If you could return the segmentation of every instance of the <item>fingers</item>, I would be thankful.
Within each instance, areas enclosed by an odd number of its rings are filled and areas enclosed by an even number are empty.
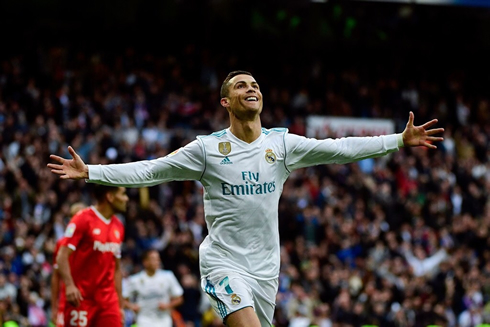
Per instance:
[[[437,134],[442,133],[444,132],[444,128],[438,128],[436,129],[431,129],[426,131],[426,134],[429,135]]]
[[[73,295],[68,298],[68,302],[72,304],[73,306],[78,307],[80,303],[79,299],[75,296],[77,295]]]
[[[52,169],[51,168],[51,172],[58,175],[65,175],[65,174],[64,170]]]
[[[437,149],[437,146],[436,146],[432,144],[427,142],[423,142],[423,145],[429,148],[433,149]]]
[[[68,159],[66,159],[56,155],[53,154],[49,156],[51,159],[56,161],[60,163],[64,163],[63,162]],[[68,151],[73,158],[75,159],[79,158],[79,156],[71,146],[68,146]]]
[[[79,306],[81,301],[83,301],[83,298],[81,292],[77,289],[72,290],[74,291],[67,292],[66,297],[67,301],[77,307]]]
[[[432,126],[438,122],[438,120],[436,119],[434,119],[430,121],[425,123],[426,124],[421,125],[421,128],[422,126],[425,130],[426,129],[431,126]]]
[[[63,158],[56,155],[50,155],[50,157],[51,159],[61,163],[63,163],[66,159]]]
[[[439,142],[444,140],[444,138],[440,137],[428,137],[426,138],[428,141],[435,142]]]
[[[82,297],[80,292],[78,292],[74,294],[74,302],[75,306],[79,306],[81,301],[83,300],[83,297]]]
[[[414,115],[412,111],[410,111],[409,114],[409,119],[407,125],[412,126],[413,126],[414,122]]]
[[[49,163],[48,165],[47,163],[47,167],[52,169],[59,170],[63,169],[63,165],[61,165]]]
[[[78,159],[79,157],[79,156],[71,146],[68,146],[68,150],[70,154],[74,159]]]

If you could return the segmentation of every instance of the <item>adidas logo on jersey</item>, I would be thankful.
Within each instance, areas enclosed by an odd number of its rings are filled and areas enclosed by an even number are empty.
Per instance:
[[[233,164],[233,162],[227,157],[226,157],[220,162],[220,166],[221,165]]]

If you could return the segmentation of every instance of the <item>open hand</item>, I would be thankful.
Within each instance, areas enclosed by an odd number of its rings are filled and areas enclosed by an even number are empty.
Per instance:
[[[433,149],[438,148],[430,142],[436,142],[443,141],[443,137],[436,137],[431,135],[438,134],[444,132],[444,128],[427,129],[437,123],[438,121],[436,118],[420,126],[414,126],[414,114],[410,111],[409,115],[409,119],[405,129],[402,134],[403,138],[404,146],[424,146]]]
[[[65,159],[56,155],[50,155],[51,159],[59,163],[57,164],[53,163],[49,163],[46,167],[51,168],[51,172],[60,176],[61,179],[88,179],[88,168],[87,166],[80,157],[70,145],[68,148],[69,152],[73,159]]]

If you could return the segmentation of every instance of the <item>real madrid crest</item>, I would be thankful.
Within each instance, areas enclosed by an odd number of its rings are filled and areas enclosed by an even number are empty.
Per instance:
[[[220,142],[219,145],[219,152],[224,155],[226,156],[227,155],[231,152],[231,143],[229,142]]]
[[[233,305],[237,305],[241,303],[241,299],[238,295],[234,294],[232,294],[231,297],[231,302]]]
[[[276,157],[276,156],[271,149],[267,149],[266,152],[265,158],[268,163],[271,164],[275,163],[277,158]]]

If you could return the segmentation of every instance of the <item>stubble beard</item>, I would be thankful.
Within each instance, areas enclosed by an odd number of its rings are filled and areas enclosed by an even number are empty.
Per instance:
[[[243,108],[239,108],[242,110],[231,110],[232,114],[237,120],[245,122],[246,121],[254,121],[259,117],[261,113],[263,108],[263,104],[260,104],[259,108],[255,109],[256,108],[251,108],[244,106],[240,106]]]

